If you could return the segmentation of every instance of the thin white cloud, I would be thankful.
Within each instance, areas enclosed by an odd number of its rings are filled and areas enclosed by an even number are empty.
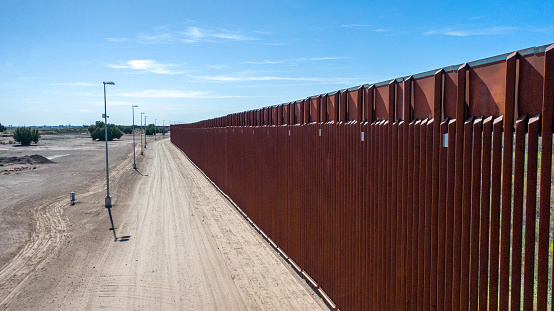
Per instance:
[[[223,29],[211,30],[203,29],[196,27],[189,27],[188,29],[182,32],[177,33],[182,36],[178,39],[185,43],[211,42],[215,42],[217,38],[230,41],[242,41],[259,40],[259,38],[249,37],[233,31]]]
[[[319,82],[330,82],[341,83],[353,80],[348,78],[332,78],[310,77],[291,77],[269,76],[255,76],[238,73],[233,75],[217,75],[207,76],[208,75],[201,76],[188,76],[189,78],[202,81],[221,82],[240,82],[263,81],[296,81]]]
[[[250,97],[248,96],[242,96],[220,95],[215,95],[211,92],[199,91],[191,91],[169,90],[141,90],[143,91],[127,92],[120,93],[113,96],[125,97],[146,98],[233,98]]]
[[[74,82],[70,83],[58,83],[52,84],[50,85],[63,86],[85,86],[87,87],[98,86],[102,84],[96,83],[78,82]]]
[[[208,65],[208,68],[219,70],[225,69],[231,67],[228,65]]]
[[[350,59],[350,57],[311,57],[313,58],[309,58],[309,60],[315,61],[332,60]]]
[[[106,41],[111,42],[117,43],[120,42],[126,42],[130,40],[127,38],[105,38]]]
[[[205,36],[204,34],[199,28],[195,27],[190,27],[185,31],[180,33],[190,38],[199,39],[204,38]]]
[[[147,44],[156,43],[170,43],[175,41],[176,39],[175,37],[171,35],[166,33],[162,33],[162,34],[149,35],[143,34],[137,36],[138,42],[141,43]]]
[[[170,43],[179,42],[191,44],[206,42],[237,41],[245,41],[260,40],[258,37],[251,37],[243,34],[238,31],[234,31],[225,29],[217,29],[213,30],[196,27],[189,27],[182,31],[173,31],[163,26],[156,34],[142,34],[137,36],[138,42],[147,44],[162,43]]]
[[[300,58],[285,60],[272,60],[256,61],[252,61],[244,62],[244,64],[266,65],[277,64],[288,64],[297,62],[308,61],[322,61],[333,60],[350,59],[350,57],[312,57],[310,58]]]
[[[377,32],[381,33],[388,32],[389,30],[382,28],[375,28],[375,26],[374,25],[360,24],[344,24],[340,27],[347,28],[356,29],[372,31],[373,32]]]
[[[286,62],[284,61],[272,61],[266,60],[268,61],[253,61],[245,62],[243,63],[250,64],[255,64],[259,65],[268,64],[281,64]]]
[[[96,83],[78,82],[74,82],[70,83],[58,83],[52,84],[50,85],[63,86],[81,86],[92,87],[96,87],[102,85],[101,83]]]
[[[190,91],[168,90],[143,90],[141,91],[133,91],[116,94],[116,96],[129,97],[137,97],[158,98],[196,98],[207,95],[209,92],[195,91]]]
[[[212,36],[216,38],[234,40],[239,41],[256,40],[260,40],[256,38],[247,37],[242,35],[229,33],[216,33],[211,35]]]
[[[517,27],[488,27],[490,28],[470,29],[445,28],[430,30],[423,33],[427,36],[430,35],[441,35],[461,37],[470,36],[495,35],[504,35],[509,34],[521,29]]]
[[[167,74],[171,75],[184,73],[184,71],[176,71],[171,69],[178,65],[172,64],[167,64],[159,63],[155,60],[131,60],[124,62],[121,60],[119,64],[105,64],[106,67],[117,69],[126,69],[137,70],[141,72],[147,72],[159,74]]]

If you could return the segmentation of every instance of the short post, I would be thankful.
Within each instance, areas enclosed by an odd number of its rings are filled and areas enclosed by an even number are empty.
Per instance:
[[[71,205],[74,205],[75,203],[75,192],[71,191],[73,192],[70,192],[70,197]]]

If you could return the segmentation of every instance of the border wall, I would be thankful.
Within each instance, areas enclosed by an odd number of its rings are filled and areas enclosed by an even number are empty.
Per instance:
[[[310,97],[297,101],[193,123],[171,126],[171,139],[222,191],[226,193],[313,286],[328,296],[330,305],[343,310],[522,309],[551,309],[552,266],[552,142],[554,94],[554,45],[538,47],[420,74]]]

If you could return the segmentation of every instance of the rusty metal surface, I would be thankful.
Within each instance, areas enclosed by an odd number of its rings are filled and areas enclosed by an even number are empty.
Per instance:
[[[549,254],[549,228],[551,188],[552,146],[552,123],[554,100],[554,45],[551,45],[545,52],[545,67],[544,74],[542,116],[542,134],[541,157],[540,161],[541,165],[540,182],[539,221],[538,244],[538,264],[537,297],[537,310],[546,309],[548,297],[548,276]]]
[[[327,121],[331,121],[338,122],[338,106],[339,96],[338,92],[336,92],[328,96],[327,103]]]
[[[551,302],[548,269],[552,256],[549,246],[552,155],[552,123],[554,100],[554,47],[540,47],[421,74],[314,96],[294,102],[243,112],[190,124],[171,125],[171,140],[228,195],[310,284],[327,295],[340,310],[410,310],[477,309],[502,310],[507,308],[544,310]]]
[[[348,121],[356,121],[360,123],[362,120],[362,114],[363,88],[361,87],[355,90],[348,91],[347,96],[347,103]]]
[[[389,116],[389,111],[388,102],[389,98],[388,85],[383,85],[374,88],[374,116],[376,120],[387,120]]]
[[[445,257],[445,296],[444,301],[445,309],[452,309],[454,269],[454,247],[454,234],[455,212],[453,201],[454,201],[455,187],[454,181],[455,179],[455,175],[456,161],[455,163],[456,147],[455,143],[456,141],[456,134],[457,120],[452,120],[448,123],[447,142],[447,180],[450,180],[447,184],[446,205],[447,203],[446,220]]]
[[[514,171],[514,181],[513,185],[514,189],[513,200],[512,241],[511,291],[510,295],[511,299],[510,304],[513,309],[521,309],[521,286],[522,282],[521,277],[522,267],[521,269],[522,249],[523,211],[524,168],[525,163],[524,159],[525,143],[526,115],[516,121],[515,142]]]
[[[482,150],[481,173],[482,177],[481,184],[480,223],[480,236],[479,261],[479,271],[480,275],[488,275],[489,263],[489,233],[490,221],[489,217],[490,213],[490,195],[491,191],[490,187],[491,179],[491,152],[492,130],[492,117],[489,117],[483,121],[482,136]],[[488,288],[489,282],[488,278],[483,278],[479,278],[479,309],[483,310],[487,309]]]
[[[469,298],[469,308],[472,310],[478,310],[479,286],[479,249],[480,245],[479,241],[480,235],[479,227],[480,223],[481,183],[482,178],[481,174],[483,129],[483,120],[480,118],[473,123],[472,161],[471,201],[470,210],[469,250]]]
[[[490,246],[489,251],[490,255],[489,260],[489,301],[488,310],[498,310],[499,258],[500,228],[500,207],[501,185],[499,181],[501,179],[502,131],[502,127],[503,117],[497,117],[493,124],[492,167],[491,180],[496,182],[491,182],[491,200],[490,223]]]
[[[469,295],[469,259],[470,251],[469,247],[470,225],[471,199],[471,181],[472,149],[473,119],[471,118],[464,123],[463,160],[463,165],[464,169],[463,176],[462,201],[461,210],[461,222],[460,257],[460,263],[461,267],[460,280],[460,309],[464,310],[468,309]]]
[[[433,153],[433,126],[434,120],[430,119],[427,123],[427,128],[425,137],[423,138],[426,143],[426,170],[425,174],[427,177],[425,183],[426,194],[425,192],[424,219],[425,226],[424,233],[424,246],[423,250],[424,252],[423,256],[424,268],[424,298],[423,305],[424,309],[429,310],[431,309],[431,244],[431,222],[433,205],[432,207],[432,199],[433,191],[432,187]]]
[[[436,306],[437,310],[445,310],[446,271],[446,243],[447,221],[446,188],[447,182],[439,182],[438,194],[433,197],[438,199],[437,224],[437,231],[438,235],[437,240],[437,273],[436,277],[437,281]],[[438,181],[447,180],[447,151],[449,148],[445,147],[448,143],[447,133],[448,127],[448,120],[444,120],[440,125],[440,134],[439,157],[438,161],[434,161],[436,166],[438,163],[438,177],[437,175]]]
[[[439,174],[441,169],[439,164],[440,160],[441,138],[441,108],[443,71],[441,70],[434,73],[433,114],[432,112],[433,122],[432,131],[433,131],[431,140],[433,141],[432,152],[432,186],[431,193],[432,197],[431,202],[431,231],[430,236],[431,240],[430,279],[430,308],[436,310],[438,302],[438,285],[439,281],[438,276],[438,257],[439,231],[438,227],[439,223],[439,189],[440,181]]]
[[[413,80],[413,99],[414,99],[412,103],[413,117],[417,119],[431,118],[432,114],[434,95],[434,85],[435,81],[433,76],[429,76]]]
[[[534,308],[534,287],[535,281],[534,276],[535,266],[535,246],[536,242],[535,238],[536,226],[537,184],[537,170],[539,127],[540,116],[535,116],[529,120],[528,129],[527,156],[527,189],[525,212],[525,258],[524,275],[523,308],[529,310]]]

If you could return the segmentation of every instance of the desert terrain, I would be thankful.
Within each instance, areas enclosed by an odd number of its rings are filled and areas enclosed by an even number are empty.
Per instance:
[[[106,192],[104,142],[94,142],[86,135],[44,135],[36,146],[22,147],[6,144],[8,138],[0,138],[0,197],[0,310],[91,310],[102,309],[125,310],[328,310],[321,299],[307,284],[249,224],[225,198],[167,137],[156,141],[150,138],[144,156],[140,156],[140,144],[136,145],[137,170],[133,170],[132,136],[124,135],[120,141],[109,142],[111,211],[115,230],[111,230],[110,218],[104,204]],[[71,191],[76,192],[76,204],[72,206],[68,198]]]

